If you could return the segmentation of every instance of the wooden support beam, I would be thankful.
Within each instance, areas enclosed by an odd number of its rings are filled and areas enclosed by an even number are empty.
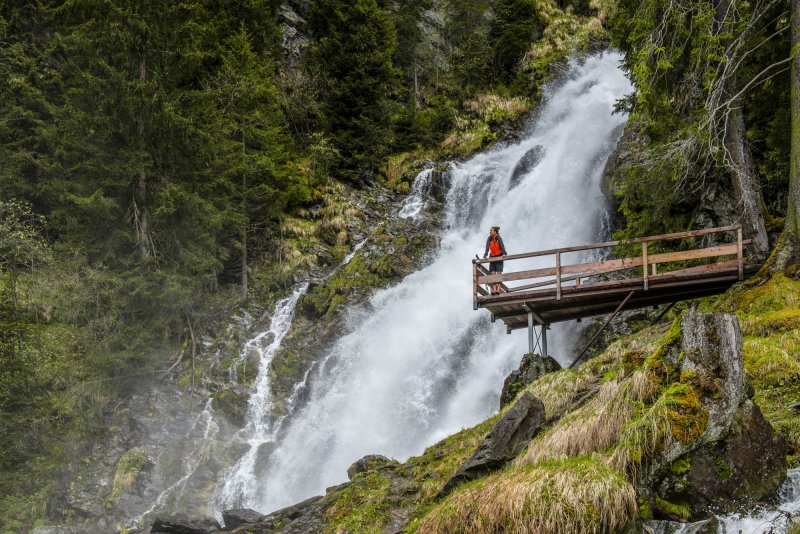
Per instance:
[[[556,299],[561,301],[561,254],[559,251],[556,255]]]
[[[743,244],[743,232],[741,226],[737,230],[737,249],[738,269],[739,279],[741,282],[744,278],[744,267]]]
[[[594,343],[599,336],[622,309],[628,301],[634,295],[635,291],[631,291],[612,314],[606,321],[601,328],[593,337],[587,345],[581,352],[577,358],[570,364],[569,368],[573,368],[576,363],[581,359],[586,352]]]

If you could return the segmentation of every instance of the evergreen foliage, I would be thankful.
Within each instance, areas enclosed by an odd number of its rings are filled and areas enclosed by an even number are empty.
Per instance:
[[[326,87],[326,95],[324,107],[325,127],[341,156],[339,172],[346,178],[357,181],[369,176],[386,153],[391,133],[389,107],[397,85],[399,74],[392,61],[395,45],[395,31],[391,20],[385,10],[381,9],[375,0],[331,0],[312,4],[310,16],[310,28],[315,38],[313,57],[324,73],[323,77]]]
[[[743,106],[747,141],[752,152],[758,178],[771,200],[768,207],[775,214],[781,214],[785,208],[780,191],[786,188],[786,158],[778,154],[788,152],[788,77],[785,63],[789,24],[787,0],[767,0],[754,3],[738,1],[712,3],[679,0],[667,2],[620,2],[611,24],[615,44],[625,51],[625,65],[637,90],[620,104],[631,113],[631,123],[639,129],[638,156],[625,170],[620,189],[622,208],[628,222],[627,235],[643,235],[684,226],[701,193],[711,184],[722,179],[731,165],[724,139],[731,113]]]

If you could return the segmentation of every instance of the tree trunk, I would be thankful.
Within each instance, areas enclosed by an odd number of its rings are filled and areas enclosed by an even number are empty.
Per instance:
[[[792,0],[791,53],[792,57],[790,81],[791,131],[791,141],[789,175],[789,186],[787,208],[784,230],[773,257],[775,263],[770,266],[771,270],[785,270],[792,265],[800,262],[800,0]]]
[[[740,213],[745,236],[753,240],[752,247],[757,256],[762,258],[766,256],[769,247],[764,220],[764,199],[758,186],[746,138],[746,134],[742,112],[740,107],[735,102],[726,123],[724,141],[725,147],[731,158],[733,188]]]
[[[140,167],[138,180],[135,192],[137,211],[135,215],[137,219],[136,223],[137,239],[139,246],[140,256],[144,259],[150,257],[151,253],[149,229],[149,216],[147,206],[147,182],[145,169]],[[143,85],[146,80],[146,64],[144,54],[141,54],[139,62],[139,80]],[[144,117],[142,117],[137,129],[137,133],[140,146],[144,146]]]
[[[791,246],[791,254],[786,258],[787,263],[800,261],[800,0],[792,0],[792,22],[791,51],[793,59],[791,65],[791,142],[788,201],[785,226],[786,240],[785,246]]]
[[[786,223],[786,227],[792,235],[795,241],[800,241],[800,0],[792,0],[792,23],[791,52],[793,59],[791,65],[791,127],[790,180]]]
[[[246,174],[243,173],[242,178],[242,210],[244,217],[244,224],[242,225],[241,238],[241,275],[242,295],[244,300],[248,300],[248,283],[247,260],[247,256],[248,220],[246,208],[247,183],[246,178]]]
[[[244,219],[241,232],[241,275],[242,295],[244,300],[248,300],[248,283],[247,260],[247,246],[249,218],[247,214],[247,183],[246,172],[242,172],[242,179],[241,202],[241,208]],[[246,144],[244,128],[244,124],[242,124],[242,137],[243,161],[246,162]]]
[[[767,254],[769,245],[764,220],[765,203],[759,187],[746,138],[746,132],[740,99],[736,99],[729,104],[723,136],[723,144],[728,155],[733,188],[739,211],[745,237],[752,239],[752,249],[758,257],[763,259]],[[734,23],[733,16],[734,10],[731,5],[731,0],[715,0],[716,20],[716,32],[729,31]],[[723,98],[728,99],[737,92],[735,72],[723,81]],[[728,57],[728,63],[732,62],[735,58]]]

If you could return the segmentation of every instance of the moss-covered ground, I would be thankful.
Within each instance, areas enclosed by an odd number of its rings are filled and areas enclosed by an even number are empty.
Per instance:
[[[768,278],[757,277],[732,290],[712,304],[715,309],[737,313],[742,328],[745,364],[747,375],[754,389],[754,400],[766,418],[785,439],[792,448],[789,458],[791,468],[800,466],[800,410],[789,408],[793,404],[800,402],[800,281],[790,278],[779,272]]]

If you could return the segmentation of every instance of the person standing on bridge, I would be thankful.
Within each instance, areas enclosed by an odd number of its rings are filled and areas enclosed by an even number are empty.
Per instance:
[[[498,225],[490,228],[490,234],[486,242],[484,258],[488,256],[493,257],[499,257],[507,255],[503,241],[499,233],[500,229]],[[489,272],[491,275],[496,274],[501,274],[503,271],[503,261],[489,262]],[[490,285],[491,295],[499,295],[502,283],[498,282]]]

